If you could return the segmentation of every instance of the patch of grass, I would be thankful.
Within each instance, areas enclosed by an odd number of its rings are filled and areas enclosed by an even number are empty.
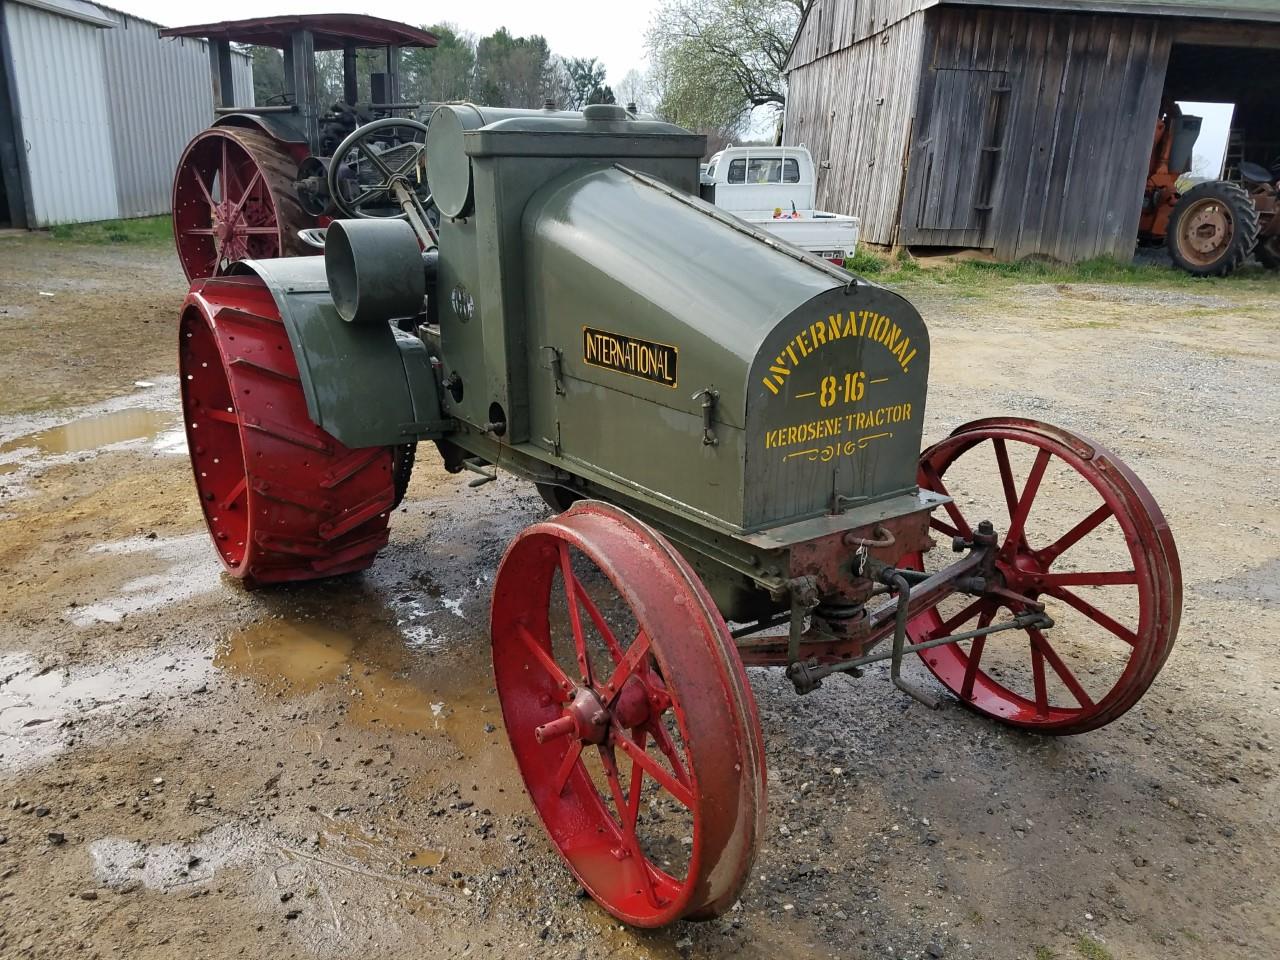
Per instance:
[[[1037,946],[1034,951],[1034,960],[1056,960],[1057,954],[1052,950],[1045,946]]]
[[[136,244],[156,246],[173,243],[171,217],[162,216],[120,220],[112,220],[89,223],[52,225],[49,229],[50,236],[59,241],[82,244]]]
[[[1113,956],[1107,948],[1097,941],[1086,935],[1081,935],[1076,944],[1076,948],[1083,960],[1114,960]]]
[[[1280,274],[1255,267],[1245,268],[1229,278],[1197,278],[1163,264],[1124,261],[1109,257],[1101,257],[1073,264],[1066,264],[1041,258],[1030,258],[1010,263],[968,259],[943,260],[933,263],[919,261],[904,249],[895,258],[864,248],[844,264],[847,270],[890,286],[898,284],[943,288],[948,292],[967,297],[978,296],[1001,288],[1030,283],[1063,284],[1117,284],[1153,286],[1211,292],[1261,288],[1269,293],[1280,289]]]

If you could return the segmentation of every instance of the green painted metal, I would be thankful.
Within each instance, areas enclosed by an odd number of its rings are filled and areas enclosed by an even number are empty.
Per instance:
[[[345,321],[386,325],[390,319],[415,318],[424,310],[426,282],[421,251],[413,229],[407,221],[396,219],[335,220],[327,230],[324,255],[327,281],[336,310]]]
[[[328,288],[324,261],[318,256],[242,262],[240,269],[255,272],[270,289],[287,329],[296,360],[310,418],[349,448],[384,446],[441,436],[449,427],[440,409],[438,388],[424,343],[388,324],[347,323],[339,316]]]
[[[931,509],[945,499],[916,488],[929,362],[929,335],[918,313],[899,296],[816,259],[697,199],[698,164],[705,140],[679,128],[609,108],[574,114],[450,105],[437,109],[428,131],[428,178],[442,213],[439,259],[428,278],[431,319],[421,338],[392,332],[392,325],[342,323],[314,266],[292,260],[254,265],[275,292],[300,359],[309,405],[320,424],[350,445],[402,442],[407,435],[441,437],[465,454],[525,477],[617,503],[657,527],[682,547],[726,614],[745,621],[788,606],[791,546]],[[366,285],[391,280],[377,266],[342,273],[363,301]]]

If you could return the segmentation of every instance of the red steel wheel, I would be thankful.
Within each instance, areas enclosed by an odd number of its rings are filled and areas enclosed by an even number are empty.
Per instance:
[[[1045,604],[1055,629],[1010,632],[919,652],[927,667],[965,706],[1013,726],[1051,734],[1076,734],[1104,726],[1131,708],[1147,690],[1172,649],[1180,618],[1182,594],[1180,563],[1168,524],[1147,488],[1113,453],[1087,439],[1036,421],[1012,418],[982,420],[963,426],[921,455],[919,486],[949,496],[947,475],[965,474],[965,503],[952,502],[931,526],[948,537],[971,538],[978,520],[991,519],[1002,538],[996,563],[998,585]],[[1001,607],[1014,614],[1027,611],[1026,605],[990,594],[976,599],[960,596],[909,621],[909,642],[920,643],[1000,622]],[[922,556],[907,557],[903,565],[924,569]],[[1021,483],[1015,476],[1017,466],[1026,467]]]
[[[635,926],[657,927],[682,919],[706,919],[731,908],[747,879],[763,827],[765,808],[764,752],[756,709],[744,671],[725,624],[698,577],[664,538],[620,509],[595,501],[580,501],[555,519],[529,527],[512,542],[499,568],[493,596],[491,623],[496,686],[514,755],[531,798],[553,844],[584,888],[613,916]]]
[[[201,132],[189,143],[177,167],[173,187],[173,224],[178,256],[188,281],[221,274],[240,259],[269,259],[317,252],[297,239],[297,230],[315,225],[298,202],[293,184],[297,166],[284,145],[257,131],[232,127],[214,127]]]
[[[257,277],[212,278],[194,286],[185,303],[180,326],[180,374],[187,439],[203,513],[222,563],[231,574],[252,584],[312,579],[365,569],[388,539],[388,519],[395,497],[391,447],[348,449],[310,420],[291,345],[271,294]]]

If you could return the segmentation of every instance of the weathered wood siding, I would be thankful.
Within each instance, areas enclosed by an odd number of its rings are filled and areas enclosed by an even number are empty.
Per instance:
[[[883,245],[893,242],[902,190],[904,164],[919,78],[926,13],[915,12],[860,42],[850,43],[803,66],[793,67],[790,74],[784,138],[785,144],[808,146],[818,167],[817,200],[820,209],[860,216],[864,241]],[[865,0],[845,4],[851,11],[864,6]],[[880,7],[891,6],[890,0],[880,0]]]
[[[938,0],[815,0],[800,29],[789,62],[789,69],[796,69],[860,42],[885,30],[914,13],[935,4]]]
[[[1001,260],[1040,255],[1071,261],[1107,254],[1128,257],[1133,251],[1155,125],[1171,47],[1172,23],[1153,18],[1043,13],[985,9],[934,9],[928,16],[899,243],[990,248]]]

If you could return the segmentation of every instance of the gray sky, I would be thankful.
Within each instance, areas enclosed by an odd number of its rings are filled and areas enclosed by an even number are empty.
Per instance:
[[[444,21],[457,25],[461,30],[484,36],[505,25],[515,35],[543,34],[554,53],[564,56],[596,56],[606,64],[609,83],[619,82],[629,69],[641,67],[645,59],[644,34],[658,0],[631,0],[622,4],[605,4],[583,0],[477,0],[464,3],[419,4],[396,0],[225,0],[215,4],[176,4],[171,0],[106,0],[111,6],[167,26],[292,13],[358,12],[417,25]]]

